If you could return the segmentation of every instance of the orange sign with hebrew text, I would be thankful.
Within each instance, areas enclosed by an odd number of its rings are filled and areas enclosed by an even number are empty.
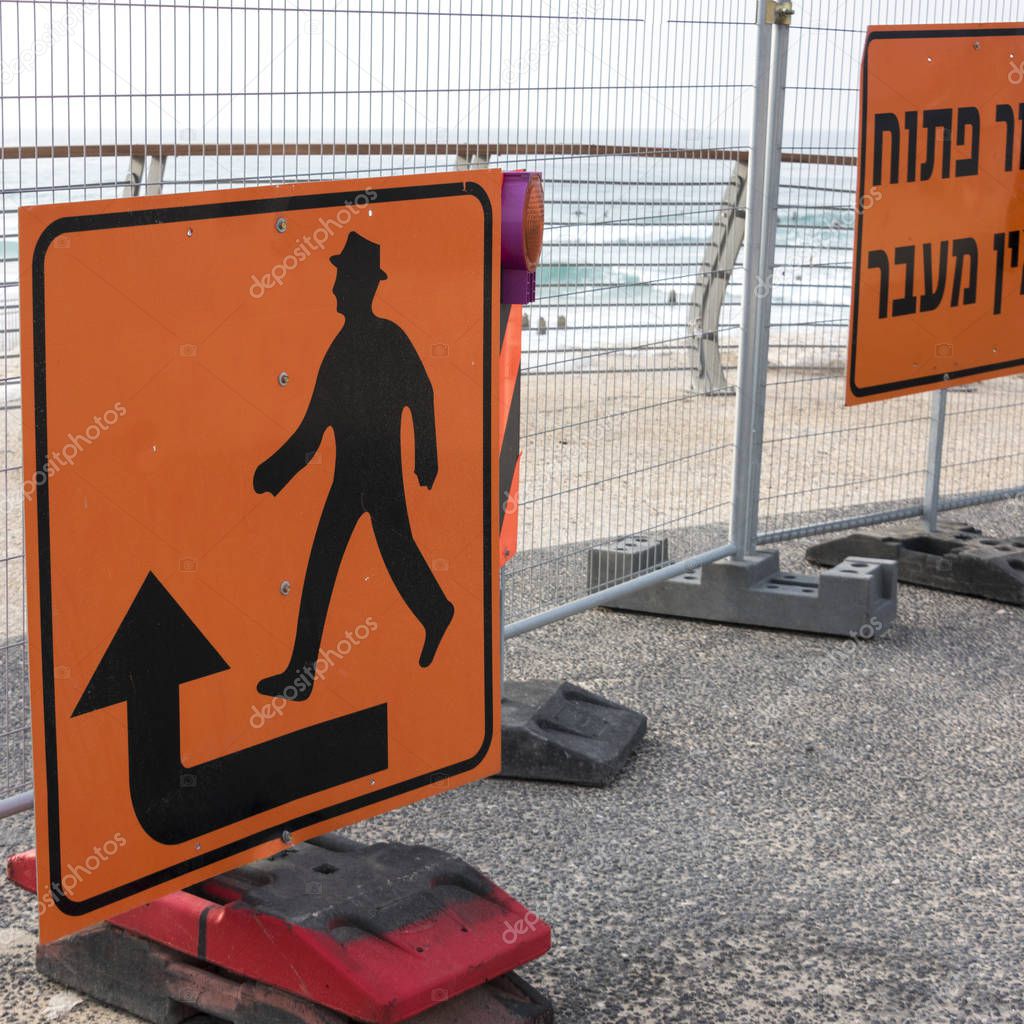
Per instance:
[[[848,405],[1024,371],[1024,25],[984,25],[881,27],[869,28],[862,65],[859,179],[847,385]]]

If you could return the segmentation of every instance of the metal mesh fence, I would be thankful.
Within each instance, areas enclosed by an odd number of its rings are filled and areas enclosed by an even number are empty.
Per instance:
[[[0,8],[4,421],[4,622],[0,735],[0,797],[29,787],[21,502],[21,438],[16,209],[21,205],[256,184],[488,166],[542,170],[546,181],[547,229],[537,302],[524,311],[520,553],[505,571],[505,618],[510,624],[585,594],[587,550],[624,534],[669,535],[673,559],[707,552],[729,539],[746,164],[754,95],[755,0],[722,0],[710,14],[670,0],[526,0],[512,12],[499,2],[212,0],[4,1]],[[919,513],[925,484],[929,399],[904,398],[848,410],[842,404],[855,189],[857,74],[867,24],[1013,19],[1014,2],[873,2],[855,8],[813,2],[799,7],[791,32],[761,486],[761,538],[807,533],[862,515],[878,519]],[[949,505],[1021,483],[1024,379],[1009,378],[951,392],[942,490]]]
[[[10,0],[0,10],[3,278],[5,389],[4,701],[0,729],[2,793],[26,789],[29,781],[23,598],[16,210],[20,205],[308,179],[325,179],[484,165],[543,170],[547,195],[546,253],[535,305],[528,308],[524,334],[523,449],[520,555],[506,573],[506,622],[585,592],[585,552],[592,543],[626,533],[675,533],[679,555],[725,540],[733,438],[733,399],[722,372],[698,389],[693,301],[709,277],[702,268],[714,228],[742,202],[734,182],[749,120],[753,3],[728,0],[711,17],[693,16],[686,5],[598,0],[529,0],[511,13],[503,3],[433,3],[195,2],[66,3]],[[730,288],[712,317],[714,359],[734,365],[738,301]]]
[[[771,277],[773,295],[761,494],[760,534],[763,541],[839,528],[848,521],[890,519],[920,515],[925,487],[931,397],[911,396],[844,409],[844,380],[856,199],[856,129],[860,63],[868,25],[1008,21],[1020,18],[1020,5],[1004,0],[914,3],[903,0],[875,0],[861,5],[800,4],[792,24],[787,75],[784,147],[818,163],[787,161],[782,166],[775,265]],[[942,505],[956,507],[974,496],[1024,486],[1024,377],[1011,377],[950,390],[942,474]],[[885,205],[885,192],[871,199]]]
[[[686,5],[638,6],[640,19],[618,38],[615,54],[590,54],[616,63],[615,73],[591,100],[606,113],[584,134],[597,146],[612,145],[627,125],[648,152],[632,157],[589,156],[562,162],[556,174],[548,172],[548,221],[539,302],[526,311],[521,552],[505,572],[506,617],[511,622],[578,597],[585,589],[587,551],[596,543],[626,534],[670,535],[673,557],[697,553],[726,541],[734,426],[734,401],[726,377],[735,360],[739,291],[727,289],[715,338],[724,373],[700,383],[698,297],[708,282],[706,262],[710,237],[737,198],[730,188],[749,111],[752,71],[751,4],[731,2],[712,19],[691,16]],[[566,124],[581,120],[581,97],[567,94]]]

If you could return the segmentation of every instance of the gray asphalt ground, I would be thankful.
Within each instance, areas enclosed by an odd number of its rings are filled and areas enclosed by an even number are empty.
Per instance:
[[[650,735],[617,784],[603,791],[497,780],[484,781],[350,829],[353,838],[427,843],[454,852],[479,867],[553,926],[554,949],[521,972],[554,999],[560,1024],[631,1022],[979,1022],[1024,1020],[1024,792],[1021,651],[1024,609],[904,586],[898,624],[879,640],[852,642],[595,610],[511,642],[506,666],[511,678],[568,678],[649,715]],[[0,1006],[4,1022],[128,1020],[38,978],[32,969],[33,907],[27,895],[0,885]],[[968,514],[971,520],[991,533],[1024,534],[1024,502],[1007,502]],[[0,823],[0,845],[5,853],[31,844],[31,822],[23,815]],[[787,567],[801,567],[803,542],[783,546]]]

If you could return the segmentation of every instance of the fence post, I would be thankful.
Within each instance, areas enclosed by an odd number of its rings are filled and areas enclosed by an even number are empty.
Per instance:
[[[781,572],[779,551],[758,550],[759,497],[768,368],[768,353],[781,165],[789,26],[793,11],[791,3],[765,0],[758,29],[755,80],[755,115],[750,147],[747,211],[747,237],[730,536],[733,551],[730,560],[668,579],[655,587],[621,597],[607,590],[603,603],[611,607],[690,618],[844,636],[854,635],[870,622],[873,635],[887,627],[896,616],[896,567],[892,562],[867,559],[845,562],[837,569],[814,577]],[[599,571],[601,554],[615,556],[613,551],[592,550],[591,589],[608,582]]]
[[[736,548],[735,559],[742,560],[756,549],[771,302],[772,298],[771,270],[774,259],[788,45],[788,28],[792,6],[766,0],[758,31],[755,83],[755,112],[750,151],[746,229],[747,236],[737,408],[732,513],[730,537]]]
[[[945,426],[947,393],[944,388],[933,392],[932,396],[924,502],[924,518],[929,532],[936,531],[941,487],[941,473]]]

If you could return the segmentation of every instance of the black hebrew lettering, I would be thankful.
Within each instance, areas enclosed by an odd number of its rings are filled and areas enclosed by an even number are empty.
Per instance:
[[[1005,265],[1005,252],[1009,250],[1011,268],[1018,268],[1021,264],[1021,256],[1022,242],[1020,230],[1015,230],[1008,233],[1000,232],[993,234],[993,247],[996,257],[994,276],[994,290],[993,311],[995,315],[999,315],[1002,311]],[[1024,296],[1024,267],[1020,279],[1019,294]]]
[[[954,111],[953,107],[904,111],[902,129],[906,137],[905,180],[909,182],[929,180],[936,176],[946,180],[953,174],[958,177],[972,176],[979,173],[981,135],[981,116],[977,107],[967,106],[956,109],[956,132],[957,160],[953,162],[954,128]],[[872,178],[874,185],[899,183],[901,164],[901,125],[896,113],[885,112],[874,115]],[[1007,131],[1013,134],[1012,113]],[[923,146],[918,146],[923,129]]]
[[[939,245],[939,252],[937,273],[933,270],[932,257],[932,251],[933,247],[931,243],[925,243],[922,248],[923,255],[924,289],[920,302],[920,312],[929,312],[939,307],[944,294],[947,275],[948,242],[944,239]]]
[[[456,611],[432,573],[412,534],[404,491],[401,448],[401,425],[404,408],[411,410],[414,435],[415,473],[422,487],[432,488],[438,472],[433,388],[414,346],[399,325],[377,316],[371,307],[379,285],[387,276],[381,268],[379,245],[352,231],[339,255],[330,258],[337,271],[333,293],[344,324],[324,356],[305,416],[290,438],[254,471],[254,491],[278,494],[309,461],[331,427],[336,451],[334,479],[317,525],[303,584],[292,655],[285,670],[258,683],[258,691],[266,695],[304,701],[310,694],[321,641],[335,582],[348,543],[359,518],[368,514],[384,564],[402,599],[422,625],[425,636],[419,662],[425,669],[430,663]]]
[[[882,184],[883,145],[885,136],[889,135],[890,143],[889,183],[895,184],[899,181],[900,129],[899,122],[895,115],[890,113],[875,114],[874,129],[874,143],[873,184],[877,185]]]
[[[966,237],[953,240],[952,249],[955,262],[951,292],[951,306],[958,306],[962,297],[964,305],[974,304],[976,300],[978,275],[978,247],[974,238]],[[969,283],[961,292],[963,273],[963,263],[965,256],[970,258]]]
[[[957,114],[957,147],[964,146],[966,137],[966,130],[969,126],[971,130],[971,138],[970,155],[966,157],[958,157],[955,166],[955,173],[957,177],[977,175],[979,168],[980,138],[981,129],[980,114],[977,107],[960,107]]]
[[[878,315],[880,319],[932,312],[946,302],[951,307],[974,304],[977,300],[979,272],[979,253],[977,241],[969,236],[946,241],[920,243],[921,274],[917,276],[918,245],[897,246],[891,254],[881,249],[870,250],[867,257],[867,268],[879,271],[879,296]],[[992,242],[997,254],[997,280],[1001,281],[1003,270],[1003,251],[1006,246],[1005,236],[997,234]],[[894,281],[891,290],[896,293],[890,304],[890,279],[899,267],[903,268],[902,291]],[[1020,239],[1019,235],[1011,243],[1015,267]],[[947,294],[946,286],[951,261],[953,265],[951,286]],[[924,283],[918,288],[919,280]]]
[[[869,268],[876,269],[880,271],[879,296],[879,318],[884,320],[888,315],[889,279],[889,265],[888,254],[883,250],[871,250],[868,255],[867,264]]]
[[[907,181],[912,182],[916,180],[917,162],[917,149],[918,117],[917,110],[905,112],[904,119],[904,124],[907,134],[907,158],[906,163]]]
[[[996,254],[996,261],[994,277],[994,290],[993,311],[994,315],[1000,315],[1002,308],[1002,298],[1004,267],[1004,248],[1006,241],[1006,235],[1002,232],[996,232],[993,238],[993,248]]]
[[[894,264],[905,266],[905,282],[904,295],[892,302],[892,316],[899,316],[909,315],[917,312],[917,300],[914,293],[915,245],[897,247],[894,252]]]
[[[1020,262],[1021,240],[1021,231],[1010,231],[1010,265],[1016,267]],[[1024,296],[1024,268],[1022,268],[1020,294]]]
[[[924,111],[922,115],[922,123],[925,130],[925,156],[921,166],[920,181],[926,181],[931,178],[935,167],[937,137],[941,130],[941,178],[948,178],[950,171],[952,135],[952,108],[938,108]]]
[[[1019,153],[1015,166],[1014,154],[1015,148],[1016,121],[1020,121],[1024,127],[1024,102],[1019,105],[1016,117],[1011,105],[1003,103],[997,105],[995,113],[995,120],[1004,124],[1005,130],[1004,168],[1007,173],[1016,169],[1024,171],[1024,132],[1021,133]]]

